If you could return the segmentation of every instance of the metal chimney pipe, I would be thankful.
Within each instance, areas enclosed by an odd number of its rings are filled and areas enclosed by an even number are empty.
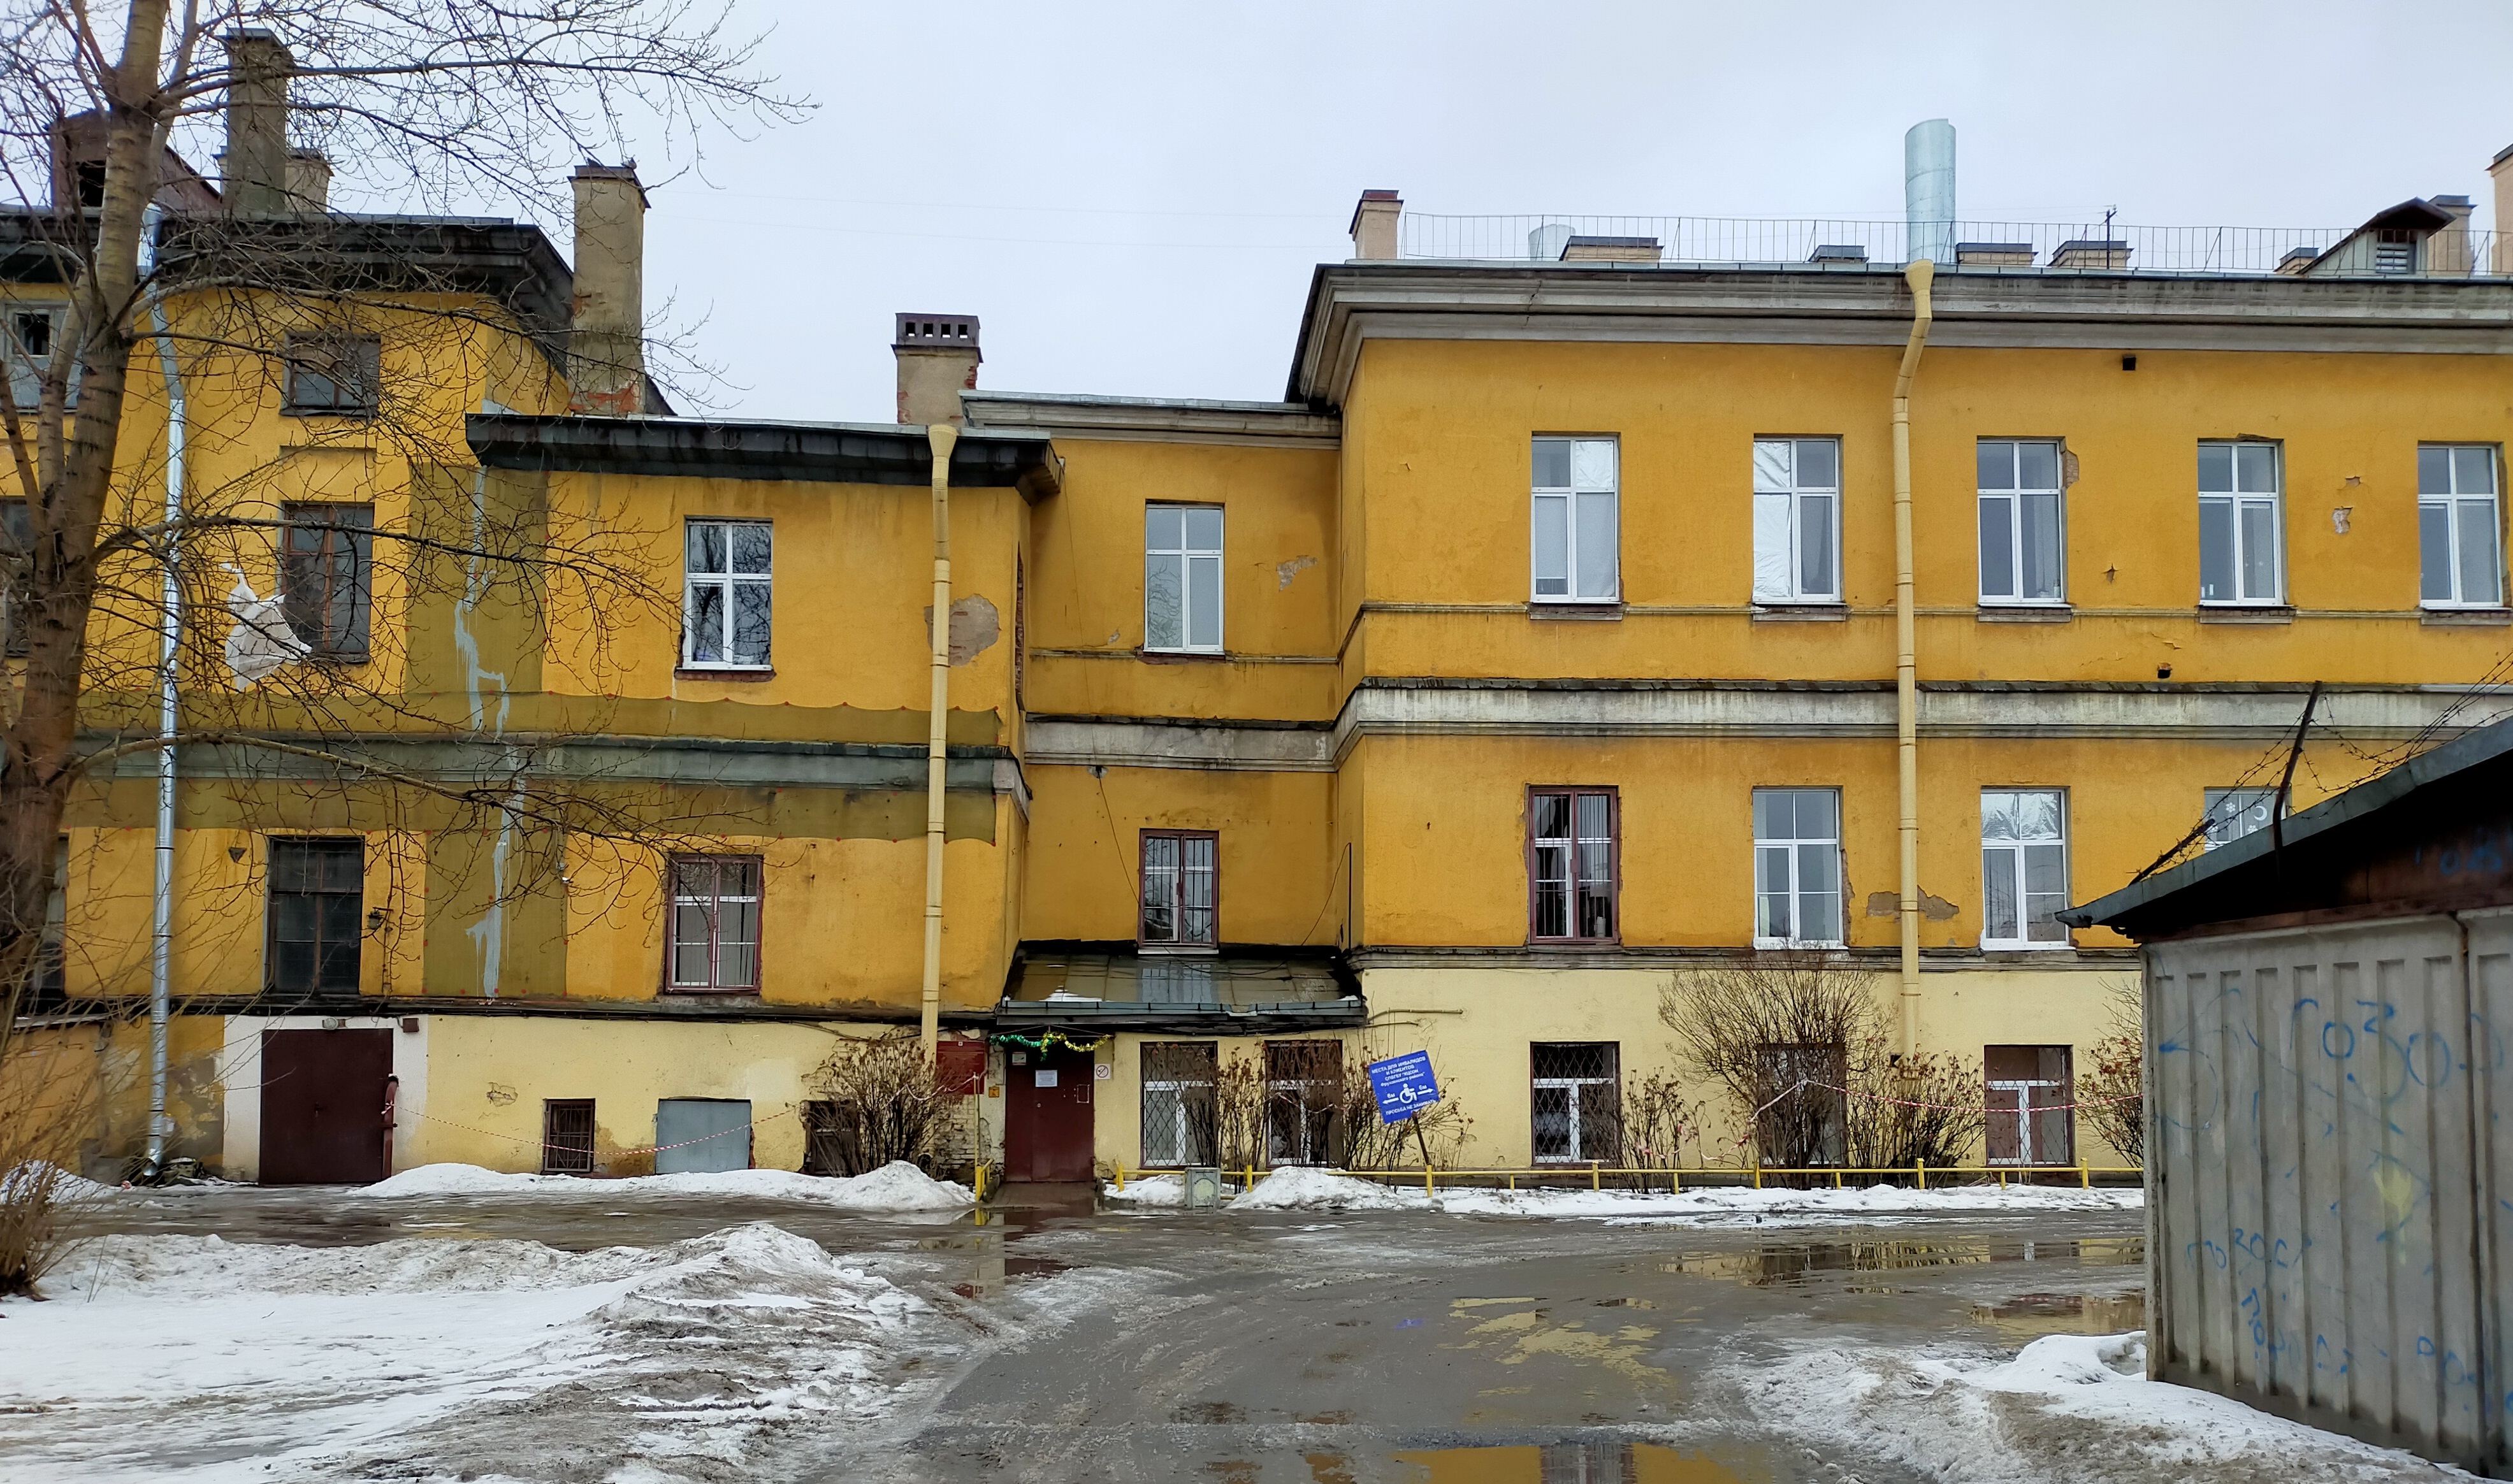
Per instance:
[[[1956,215],[1956,132],[1946,119],[1935,119],[1912,126],[1905,137],[1906,261],[1925,260],[1950,266],[1953,256],[1953,230]]]

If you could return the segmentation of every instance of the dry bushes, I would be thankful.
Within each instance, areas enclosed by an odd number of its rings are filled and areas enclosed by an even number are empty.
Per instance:
[[[69,1041],[50,1042],[20,1029],[0,1050],[0,1296],[30,1292],[65,1251],[57,1227],[60,1199],[69,1176],[63,1165],[74,1159],[78,1131],[92,1120],[98,1094],[85,1047]]]
[[[809,1130],[816,1167],[826,1174],[858,1175],[900,1160],[933,1172],[967,1094],[947,1089],[915,1034],[909,1033],[871,1038],[845,1038],[812,1074],[807,1084],[818,1102]]]
[[[2083,1118],[2099,1137],[2133,1164],[2144,1165],[2144,1127],[2142,1086],[2142,989],[2137,979],[2114,980],[2105,987],[2110,1000],[2109,1034],[2089,1048],[2093,1069],[2077,1076],[2077,1091]]]

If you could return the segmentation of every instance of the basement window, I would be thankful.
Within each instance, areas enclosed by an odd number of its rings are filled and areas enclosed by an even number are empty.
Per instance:
[[[763,670],[770,666],[773,527],[769,522],[690,520],[685,533],[685,603],[682,666],[690,669]]]
[[[1618,1043],[1532,1043],[1532,1158],[1536,1164],[1580,1162],[1615,1164],[1621,1158],[1618,1085]]]
[[[591,1099],[553,1099],[544,1101],[542,1174],[590,1175],[594,1170],[595,1129],[595,1101]]]

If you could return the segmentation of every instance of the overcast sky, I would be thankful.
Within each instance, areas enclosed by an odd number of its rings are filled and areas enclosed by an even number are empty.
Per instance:
[[[890,315],[899,310],[972,313],[983,320],[981,387],[1247,400],[1280,398],[1311,267],[1349,255],[1345,227],[1360,189],[1397,187],[1414,212],[1899,218],[1902,132],[1916,120],[1947,116],[1959,133],[1959,215],[1976,220],[2098,221],[2108,206],[2139,225],[2346,226],[2410,196],[2467,193],[2491,226],[2490,158],[2513,139],[2513,6],[2497,0],[1980,6],[1368,3],[902,6],[746,0],[745,15],[776,29],[766,56],[786,86],[819,104],[804,123],[709,141],[702,171],[655,190],[649,239],[649,310],[666,299],[727,379],[712,395],[738,415],[885,421],[894,415]]]

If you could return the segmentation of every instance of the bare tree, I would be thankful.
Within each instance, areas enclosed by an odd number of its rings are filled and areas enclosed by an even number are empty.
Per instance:
[[[0,170],[20,207],[0,209],[0,245],[18,278],[57,285],[62,311],[37,344],[0,336],[12,383],[0,402],[11,496],[24,503],[6,543],[8,648],[24,656],[0,717],[0,1056],[37,963],[65,808],[80,788],[101,791],[120,762],[178,747],[215,757],[273,810],[342,799],[354,828],[476,829],[497,836],[498,893],[552,872],[570,835],[627,840],[684,827],[658,792],[553,767],[544,745],[589,719],[544,716],[536,735],[504,715],[523,678],[483,667],[505,653],[592,676],[611,663],[602,617],[678,600],[657,591],[647,536],[558,511],[529,488],[472,469],[460,415],[495,375],[546,387],[618,356],[616,347],[567,344],[565,319],[482,280],[473,249],[494,223],[345,215],[325,210],[295,175],[313,150],[341,174],[331,197],[448,214],[486,203],[555,209],[560,167],[595,155],[622,158],[634,134],[691,162],[699,134],[794,116],[757,68],[758,41],[729,32],[723,6],[673,0],[585,0],[527,8],[445,0],[130,0],[110,16],[60,0],[0,0]],[[195,461],[279,386],[334,395],[386,370],[359,430],[402,486],[362,490],[373,519],[288,511],[267,460],[166,505],[174,400],[189,398]],[[252,574],[311,573],[360,549],[372,552],[372,589],[345,594],[346,614],[293,599],[283,625],[237,591]],[[182,165],[210,148],[214,114],[274,109],[288,132],[259,131],[227,162],[225,198]],[[153,705],[169,606],[219,621],[183,624],[179,723],[162,736]],[[234,643],[292,658],[329,643],[342,663],[234,667]]]
[[[2076,1092],[2086,1120],[2106,1143],[2134,1164],[2144,1163],[2142,985],[2134,976],[2107,982],[2108,1020],[2106,1035],[2090,1048],[2093,1069],[2078,1075]]]

